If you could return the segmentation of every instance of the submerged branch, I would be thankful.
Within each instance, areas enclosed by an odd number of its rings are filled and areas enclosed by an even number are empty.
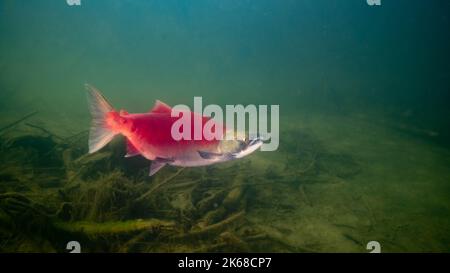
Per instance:
[[[26,125],[33,128],[40,130],[45,133],[48,134],[48,135],[60,140],[64,140],[63,138],[57,135],[56,135],[48,130],[44,128],[37,125],[32,124],[28,123],[25,123],[25,125]]]
[[[158,184],[154,187],[149,190],[136,199],[136,201],[140,201],[144,199],[148,196],[150,195],[159,188],[163,185],[169,182],[174,178],[180,174],[185,168],[180,168],[176,173],[162,181],[162,182]]]
[[[89,130],[84,130],[82,131],[77,133],[64,139],[64,141],[70,144],[73,142],[75,142],[77,139],[76,138],[88,133],[89,133]],[[73,141],[71,140],[76,139]]]
[[[36,111],[31,113],[30,113],[19,119],[1,128],[0,127],[0,132],[4,131],[12,127],[29,118],[33,116],[39,112]]]

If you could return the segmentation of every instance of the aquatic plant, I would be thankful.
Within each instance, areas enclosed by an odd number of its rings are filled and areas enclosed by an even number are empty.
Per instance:
[[[138,157],[126,161],[123,157],[125,151],[121,140],[114,141],[102,151],[94,154],[86,154],[87,131],[66,137],[58,136],[42,126],[28,123],[26,133],[16,134],[11,129],[18,125],[22,120],[7,128],[10,132],[0,137],[1,158],[0,179],[0,237],[4,240],[0,251],[65,251],[64,242],[76,239],[84,240],[83,251],[151,252],[185,251],[315,251],[307,246],[300,246],[284,240],[277,230],[261,228],[252,218],[267,207],[281,215],[292,213],[300,203],[308,207],[314,206],[314,197],[309,195],[305,185],[313,183],[328,183],[340,179],[349,179],[359,173],[359,163],[350,155],[329,153],[320,142],[307,132],[292,130],[285,132],[280,154],[289,159],[283,161],[285,165],[273,164],[265,167],[263,171],[256,171],[260,166],[259,158],[242,160],[239,164],[229,163],[197,169],[167,167],[154,177],[148,177],[148,163]],[[298,192],[299,199],[295,201],[286,198],[291,191]],[[290,233],[289,228],[284,228],[283,232]]]

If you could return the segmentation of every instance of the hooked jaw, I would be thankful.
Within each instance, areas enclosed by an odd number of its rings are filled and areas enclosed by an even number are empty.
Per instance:
[[[252,153],[258,149],[260,148],[263,143],[262,139],[258,137],[256,137],[244,143],[243,148],[233,154],[234,158],[241,158],[246,156]]]
[[[263,143],[262,139],[258,137],[255,138],[248,141],[239,141],[240,143],[239,147],[236,151],[232,152],[224,153],[216,153],[204,151],[198,151],[199,155],[204,159],[214,160],[221,161],[225,161],[242,158],[252,153],[258,149],[259,148],[260,148]]]

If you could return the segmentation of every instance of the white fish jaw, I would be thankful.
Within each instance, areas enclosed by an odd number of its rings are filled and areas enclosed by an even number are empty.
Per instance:
[[[234,158],[237,159],[242,158],[248,155],[249,155],[261,147],[263,143],[261,139],[254,139],[256,140],[252,140],[248,146],[244,149],[243,150],[236,153],[233,153]]]
[[[211,164],[215,163],[228,161],[242,158],[252,153],[262,146],[263,142],[260,138],[257,138],[252,140],[247,143],[246,143],[244,147],[237,150],[237,151],[226,153],[217,153],[201,151],[198,151],[198,153],[203,160],[206,160]]]

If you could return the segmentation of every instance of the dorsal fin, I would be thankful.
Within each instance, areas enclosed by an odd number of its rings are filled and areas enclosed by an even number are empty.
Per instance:
[[[152,108],[150,112],[155,113],[171,113],[172,108],[170,106],[159,100],[156,100],[154,107]]]

